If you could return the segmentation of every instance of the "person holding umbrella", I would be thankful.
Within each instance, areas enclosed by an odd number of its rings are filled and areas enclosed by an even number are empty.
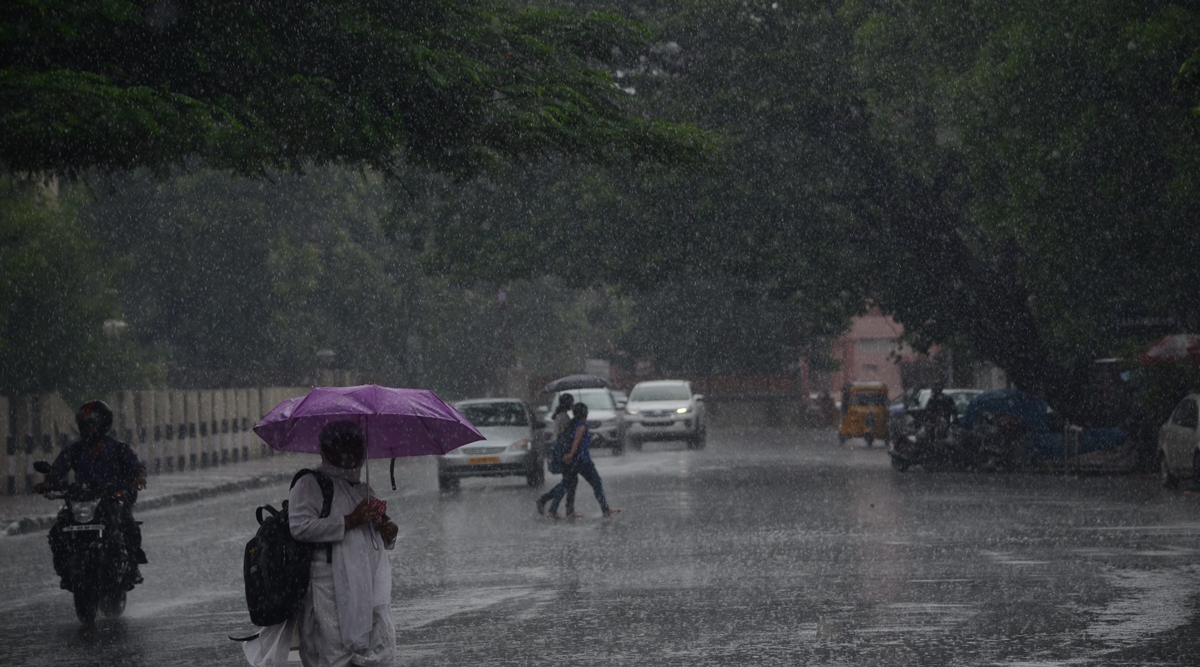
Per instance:
[[[316,470],[332,480],[333,494],[329,516],[320,518],[324,495],[315,476],[303,475],[289,493],[289,527],[296,540],[331,546],[330,550],[314,548],[310,585],[297,619],[302,663],[307,667],[356,665],[362,667],[395,664],[395,634],[391,611],[391,566],[379,547],[391,549],[399,530],[371,499],[373,492],[359,480],[365,460],[365,442],[357,423],[341,420],[326,425],[319,436],[322,464]]]
[[[254,432],[275,450],[320,453],[323,464],[315,470],[333,484],[329,514],[321,518],[324,496],[316,476],[308,474],[297,479],[288,497],[289,529],[296,540],[329,546],[314,548],[309,588],[297,613],[285,622],[265,628],[243,646],[251,665],[280,665],[286,663],[292,626],[299,630],[301,662],[307,667],[372,667],[395,664],[395,633],[391,613],[391,567],[382,549],[391,549],[399,529],[383,512],[384,504],[369,486],[368,459],[441,454],[484,437],[463,415],[430,391],[362,385],[353,387],[316,387],[305,396],[283,400],[254,427]],[[366,483],[359,480],[365,469]]]

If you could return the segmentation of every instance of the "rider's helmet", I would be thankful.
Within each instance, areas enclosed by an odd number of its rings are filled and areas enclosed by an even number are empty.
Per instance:
[[[76,413],[76,420],[81,438],[90,439],[102,437],[108,433],[113,423],[113,413],[110,407],[104,402],[100,400],[93,400],[82,405]]]

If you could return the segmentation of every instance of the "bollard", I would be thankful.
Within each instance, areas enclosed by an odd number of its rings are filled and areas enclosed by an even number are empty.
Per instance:
[[[19,397],[13,399],[10,407],[13,430],[11,434],[12,441],[11,448],[13,459],[9,468],[11,478],[10,487],[13,494],[31,493],[33,479],[32,472],[32,459],[30,455],[33,449],[32,426],[32,399],[28,397]]]
[[[198,430],[197,446],[199,451],[200,463],[200,468],[206,468],[210,465],[210,461],[212,449],[212,435],[209,429],[213,412],[213,392],[208,390],[198,391],[198,412],[193,419]],[[216,460],[212,459],[211,464],[215,466]]]
[[[165,430],[164,437],[167,442],[167,466],[169,472],[181,471],[184,467],[184,457],[182,447],[182,440],[184,435],[185,403],[183,392],[171,390],[168,394],[168,410],[165,416]]]
[[[184,445],[187,461],[187,469],[192,470],[197,469],[201,443],[198,433],[198,424],[202,417],[200,409],[200,391],[185,391],[185,413],[186,419]]]
[[[214,457],[219,456],[219,463],[226,466],[230,461],[228,446],[228,428],[226,398],[227,392],[223,388],[213,391],[213,418],[212,425],[214,444]]]
[[[15,478],[13,473],[15,464],[15,440],[10,431],[10,425],[11,415],[9,407],[9,398],[0,396],[0,442],[4,442],[5,450],[4,455],[0,462],[0,473],[5,481],[5,495],[15,495]]]
[[[133,400],[135,419],[135,431],[134,436],[137,443],[135,447],[140,459],[145,466],[148,474],[153,472],[153,456],[154,442],[151,438],[154,420],[154,404],[153,391],[149,390],[133,391]]]
[[[153,468],[156,475],[165,472],[164,465],[164,460],[167,454],[166,449],[167,442],[165,428],[170,419],[170,396],[168,392],[161,390],[154,390],[153,395],[154,410],[152,424],[152,436],[154,443],[153,449],[154,453]]]

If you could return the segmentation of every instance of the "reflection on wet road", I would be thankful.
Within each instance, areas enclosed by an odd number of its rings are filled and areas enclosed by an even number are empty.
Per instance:
[[[1193,665],[1200,646],[1200,496],[1160,490],[1152,478],[895,472],[884,453],[855,441],[840,446],[831,432],[762,430],[713,432],[705,451],[692,452],[669,442],[618,458],[596,455],[609,498],[623,513],[603,520],[586,484],[580,484],[578,505],[586,519],[558,523],[536,516],[533,491],[518,478],[465,480],[458,494],[438,494],[431,460],[412,460],[397,466],[401,490],[383,492],[402,529],[398,547],[391,557],[395,575],[394,610],[403,665],[539,664],[1090,665]],[[0,538],[0,646],[9,665],[241,665],[240,650],[224,638],[250,629],[241,597],[240,550],[254,529],[253,506],[282,498],[285,489],[257,491],[142,514],[152,564],[145,567],[147,583],[132,594],[126,615],[88,642],[76,636],[70,601],[53,580],[44,535]]]

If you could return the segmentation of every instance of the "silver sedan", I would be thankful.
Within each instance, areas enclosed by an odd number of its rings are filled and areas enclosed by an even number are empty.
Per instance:
[[[455,407],[485,436],[485,440],[469,444],[438,457],[438,481],[440,490],[447,491],[456,489],[461,478],[470,477],[523,476],[529,486],[534,487],[544,484],[544,449],[538,445],[539,440],[535,432],[543,427],[541,420],[535,417],[524,402],[518,399],[474,399],[455,403]]]

